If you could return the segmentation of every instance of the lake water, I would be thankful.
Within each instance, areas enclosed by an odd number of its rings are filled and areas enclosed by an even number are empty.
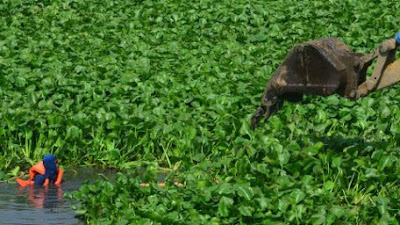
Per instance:
[[[62,198],[64,193],[78,190],[82,183],[86,181],[92,182],[100,178],[98,174],[101,173],[107,177],[111,178],[115,177],[115,172],[111,171],[101,171],[93,169],[83,168],[74,170],[65,170],[63,178],[63,182],[60,188],[55,187],[51,184],[48,188],[42,187],[30,187],[30,186],[22,188],[15,182],[7,183],[0,183],[0,224],[14,224],[12,225],[30,224],[34,225],[43,224],[53,225],[60,224],[66,224],[73,225],[86,224],[75,217],[75,213],[69,208],[74,202],[69,199]]]

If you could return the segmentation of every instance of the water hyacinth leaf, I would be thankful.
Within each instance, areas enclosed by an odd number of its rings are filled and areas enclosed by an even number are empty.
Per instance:
[[[330,191],[334,188],[335,184],[335,183],[331,181],[327,181],[329,182],[326,182],[323,186],[325,190]]]
[[[254,211],[252,207],[244,206],[243,205],[239,207],[239,211],[241,215],[246,216],[250,216],[248,217],[252,216],[252,212]]]
[[[399,107],[400,99],[397,85],[374,92],[362,99],[355,101],[336,95],[322,97],[302,96],[302,104],[285,102],[281,110],[253,132],[250,128],[250,116],[259,105],[265,85],[292,47],[300,43],[325,37],[336,37],[343,40],[356,53],[370,53],[385,39],[393,37],[398,30],[398,5],[391,1],[369,1],[365,4],[355,1],[216,1],[197,1],[39,1],[4,1],[0,6],[0,118],[0,180],[26,174],[26,166],[37,162],[45,152],[54,152],[64,166],[85,165],[119,169],[120,177],[115,181],[102,179],[92,184],[86,184],[73,195],[79,203],[74,209],[89,224],[377,224],[397,224],[399,195],[398,172]],[[159,188],[156,181],[160,172],[167,173],[165,186]],[[150,182],[149,188],[140,188],[140,182]],[[374,71],[370,66],[368,76]]]
[[[218,207],[218,211],[221,216],[226,217],[229,215],[229,208],[233,205],[234,201],[230,198],[224,197],[222,197],[219,203]]]
[[[309,155],[313,155],[317,154],[323,147],[325,145],[321,142],[319,142],[305,149],[305,150]]]
[[[20,170],[20,167],[18,166],[16,167],[11,171],[11,175],[15,177],[17,176]]]
[[[248,122],[244,120],[243,119],[242,124],[240,130],[240,134],[243,135],[249,135],[247,136],[251,137],[250,131],[249,127],[250,129]]]
[[[367,178],[372,177],[378,177],[378,170],[374,168],[370,168],[366,169],[365,175]]]
[[[82,209],[80,210],[75,210],[75,212],[79,217],[79,215],[83,215],[87,213],[87,210]]]
[[[266,198],[262,197],[263,198],[258,198],[257,200],[259,203],[259,205],[261,209],[262,210],[266,209],[268,206],[268,200]]]
[[[324,223],[326,220],[326,213],[325,209],[321,208],[323,209],[320,209],[318,213],[312,216],[311,221],[311,222],[313,225],[317,225],[324,224]]]
[[[290,155],[289,152],[285,151],[282,151],[278,153],[278,159],[281,166],[282,167],[287,163],[288,163],[290,159]]]
[[[332,160],[332,165],[337,168],[340,168],[341,165],[343,160],[342,161],[342,157],[334,157]]]
[[[259,163],[261,164],[257,164],[256,167],[257,171],[263,174],[268,175],[269,173],[269,172],[267,164],[263,163]]]
[[[378,169],[379,171],[383,171],[386,168],[388,168],[392,167],[393,163],[396,161],[396,157],[391,155],[385,155],[379,160]]]
[[[290,195],[292,199],[293,199],[296,204],[303,200],[305,197],[305,193],[304,193],[300,190],[296,189],[298,190],[296,190],[292,192],[291,193]]]
[[[252,188],[247,184],[244,184],[240,185],[238,184],[234,186],[235,190],[238,195],[246,200],[250,201],[253,197],[254,196],[254,192]]]
[[[387,205],[389,204],[390,200],[387,198],[383,196],[377,196],[375,199],[376,202],[378,206],[379,211],[381,215],[385,215],[386,214],[388,209],[387,210]]]
[[[75,139],[80,137],[82,133],[82,132],[77,126],[71,125],[73,126],[69,126],[67,129],[67,137],[72,138],[70,139]]]
[[[219,194],[224,195],[228,195],[234,193],[234,190],[232,185],[228,183],[223,183],[219,188]]]
[[[289,202],[285,199],[279,199],[278,205],[278,209],[279,211],[284,213],[284,211],[285,213],[289,205]]]

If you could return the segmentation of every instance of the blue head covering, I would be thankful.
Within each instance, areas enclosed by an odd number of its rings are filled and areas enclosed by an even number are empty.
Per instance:
[[[397,44],[400,44],[400,32],[397,32],[395,35],[395,39]]]
[[[50,183],[52,183],[56,180],[57,176],[57,172],[56,158],[54,155],[50,154],[46,154],[45,156],[44,154],[43,162],[45,169],[45,179],[49,179]]]

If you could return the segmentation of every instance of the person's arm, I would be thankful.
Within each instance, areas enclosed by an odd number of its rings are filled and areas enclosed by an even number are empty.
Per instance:
[[[29,171],[29,180],[32,180],[30,181],[34,180],[34,178],[36,174],[35,169],[34,171],[34,167],[31,167]]]
[[[32,181],[36,175],[38,173],[44,175],[45,171],[44,164],[43,166],[43,161],[42,161],[38,163],[37,164],[30,168],[29,172],[30,178],[28,178]]]
[[[58,170],[57,180],[56,178],[55,185],[57,185],[61,184],[64,171],[60,168]]]

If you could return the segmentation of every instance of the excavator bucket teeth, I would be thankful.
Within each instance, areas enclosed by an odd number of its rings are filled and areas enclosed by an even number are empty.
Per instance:
[[[400,60],[398,60],[387,66],[378,83],[376,90],[391,86],[399,82],[400,80]]]

